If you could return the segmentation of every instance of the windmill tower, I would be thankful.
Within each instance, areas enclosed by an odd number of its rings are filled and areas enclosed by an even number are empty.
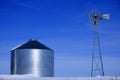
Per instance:
[[[102,57],[101,49],[99,36],[98,31],[97,24],[104,18],[105,19],[109,19],[109,14],[107,14],[101,15],[99,12],[95,11],[91,11],[89,15],[90,20],[94,25],[94,35],[93,44],[92,59],[91,75],[91,77],[92,77],[100,75],[98,76],[104,76],[104,71]],[[96,51],[97,50],[99,51]]]

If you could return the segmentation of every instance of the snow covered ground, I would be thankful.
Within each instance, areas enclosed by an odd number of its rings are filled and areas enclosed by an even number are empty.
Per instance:
[[[120,80],[120,77],[115,77],[109,76],[99,77],[101,76],[97,77],[40,77],[32,75],[0,75],[0,80]]]

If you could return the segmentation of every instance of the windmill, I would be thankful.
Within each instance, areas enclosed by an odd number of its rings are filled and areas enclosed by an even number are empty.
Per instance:
[[[93,25],[94,23],[94,35],[93,44],[92,59],[91,75],[91,77],[101,75],[99,76],[104,76],[104,71],[102,59],[101,49],[99,36],[97,26],[95,25],[99,24],[99,22],[103,19],[110,19],[109,14],[106,14],[102,15],[98,12],[94,10],[90,12],[89,17],[89,18],[92,23]],[[95,51],[95,50],[97,46],[98,50],[97,54]]]

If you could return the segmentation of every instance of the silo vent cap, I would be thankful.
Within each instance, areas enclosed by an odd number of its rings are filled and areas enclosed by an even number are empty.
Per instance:
[[[35,38],[33,38],[29,40],[34,41],[35,41]]]

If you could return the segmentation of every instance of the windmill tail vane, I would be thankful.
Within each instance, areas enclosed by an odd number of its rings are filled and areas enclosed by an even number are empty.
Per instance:
[[[110,18],[110,14],[104,14],[103,13],[102,18],[107,19],[109,20]]]

